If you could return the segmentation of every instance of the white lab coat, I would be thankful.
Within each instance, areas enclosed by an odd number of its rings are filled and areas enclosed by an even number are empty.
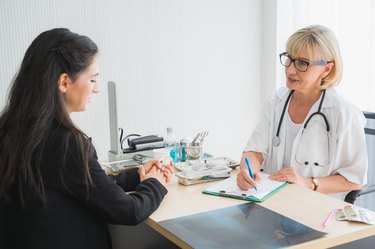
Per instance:
[[[359,109],[342,98],[338,94],[334,89],[327,89],[321,112],[325,114],[329,123],[331,136],[329,144],[329,151],[330,159],[328,165],[323,167],[311,165],[307,166],[296,161],[296,153],[301,137],[303,128],[302,126],[293,143],[291,162],[291,166],[297,170],[301,175],[307,177],[321,177],[338,174],[341,175],[351,182],[364,185],[367,181],[367,150],[364,129],[366,120],[363,114]],[[272,173],[279,170],[283,167],[283,160],[285,149],[285,135],[286,123],[283,119],[279,135],[281,142],[279,146],[273,146],[272,141],[276,134],[283,108],[290,90],[284,87],[282,87],[271,95],[265,105],[262,117],[259,123],[253,132],[244,150],[245,151],[253,151],[262,153],[264,160],[262,167],[266,173]],[[317,143],[312,142],[306,150],[312,152],[322,150]],[[312,107],[304,122],[305,122],[310,115],[318,110],[320,98]],[[343,199],[346,193],[340,193],[332,196]],[[315,140],[312,136],[311,141]],[[327,159],[320,159],[323,161]]]

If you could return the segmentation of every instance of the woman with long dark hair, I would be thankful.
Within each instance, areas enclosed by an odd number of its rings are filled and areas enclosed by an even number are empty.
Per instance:
[[[151,161],[135,170],[130,170],[115,177],[108,177],[98,162],[95,150],[89,137],[74,125],[70,117],[71,113],[85,110],[92,94],[98,92],[98,83],[97,46],[91,39],[61,28],[43,32],[35,39],[27,50],[18,73],[13,81],[7,104],[0,115],[0,248],[111,248],[111,242],[107,228],[107,223],[128,225],[135,225],[145,220],[158,206],[167,192],[165,185],[169,181],[173,171],[171,165],[162,165],[157,161]],[[125,195],[124,191],[135,191]]]

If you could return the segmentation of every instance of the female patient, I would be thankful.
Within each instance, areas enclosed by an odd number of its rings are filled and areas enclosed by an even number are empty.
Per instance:
[[[167,192],[165,185],[169,182],[173,169],[168,165],[161,165],[156,161],[151,161],[138,169],[125,172],[112,179],[105,174],[98,162],[95,150],[89,137],[74,125],[70,117],[71,113],[85,111],[93,93],[98,93],[98,82],[97,45],[90,39],[64,29],[53,29],[42,33],[35,39],[27,50],[18,73],[13,82],[7,104],[0,117],[0,248],[91,248],[111,248],[111,241],[107,228],[107,223],[128,225],[135,225],[143,221],[156,210]],[[135,191],[125,195],[124,191]]]
[[[343,198],[345,192],[358,189],[366,182],[367,161],[366,146],[364,131],[365,119],[361,111],[341,97],[334,89],[341,79],[342,67],[340,52],[335,36],[329,29],[318,25],[313,25],[296,31],[287,41],[286,52],[280,54],[280,62],[285,68],[286,86],[274,92],[265,105],[262,119],[249,140],[242,157],[241,164],[241,171],[236,179],[240,188],[245,189],[251,188],[262,178],[258,171],[263,167],[265,172],[271,174],[271,179],[290,182],[321,193],[332,194],[339,198]],[[246,155],[250,160],[251,166],[255,171],[255,182],[249,176],[249,172],[243,160]]]

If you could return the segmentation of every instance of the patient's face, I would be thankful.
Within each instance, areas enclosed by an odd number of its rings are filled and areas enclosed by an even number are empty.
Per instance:
[[[90,66],[78,76],[76,80],[72,81],[72,79],[68,84],[66,92],[64,94],[64,99],[66,107],[69,113],[76,112],[80,112],[86,110],[89,103],[90,103],[91,97],[93,93],[98,93],[98,84],[97,80],[98,76],[98,65],[96,57],[94,57],[92,62]]]

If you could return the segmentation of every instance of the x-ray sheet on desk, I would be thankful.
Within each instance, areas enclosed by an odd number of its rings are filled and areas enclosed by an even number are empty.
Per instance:
[[[245,203],[239,205],[203,212],[159,222],[158,223],[161,227],[173,234],[188,245],[196,249],[226,249],[230,248],[241,249],[268,249],[288,247],[319,238],[327,234],[326,233],[315,230],[287,217],[268,209],[254,203]]]
[[[269,175],[263,173],[261,182],[256,185],[257,189],[258,190],[252,189],[246,191],[239,188],[236,181],[237,175],[233,175],[230,177],[204,190],[203,193],[208,194],[216,195],[225,197],[229,197],[251,201],[258,202],[262,202],[276,192],[288,184],[287,182],[280,182],[268,179]]]

